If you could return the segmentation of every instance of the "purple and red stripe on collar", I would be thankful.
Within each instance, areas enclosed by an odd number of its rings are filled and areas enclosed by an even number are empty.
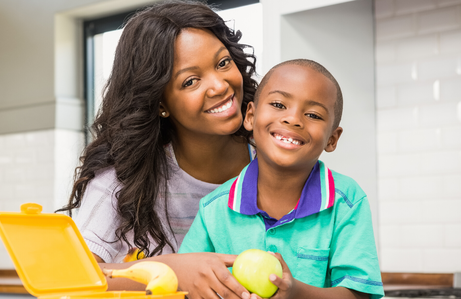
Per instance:
[[[331,171],[326,167],[322,161],[318,161],[315,165],[305,184],[298,202],[296,206],[290,213],[279,219],[280,224],[288,222],[296,218],[302,218],[320,212],[333,206],[335,198],[335,189],[334,180]],[[229,208],[239,213],[247,215],[254,215],[259,213],[266,214],[257,207],[257,191],[258,169],[258,161],[256,157],[247,167],[242,170],[240,174],[233,183],[230,189],[228,203]]]

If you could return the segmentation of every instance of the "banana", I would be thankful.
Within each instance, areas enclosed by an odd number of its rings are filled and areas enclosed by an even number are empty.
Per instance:
[[[134,264],[128,268],[124,269],[103,269],[103,273],[110,278],[123,277],[148,285],[146,287],[146,295],[159,294],[165,294],[177,292],[178,284],[177,277],[172,269],[167,265],[163,263],[151,261],[142,261]]]
[[[128,253],[123,260],[123,262],[129,262],[139,260],[145,258],[145,254],[137,248],[132,248]],[[139,254],[139,259],[138,258],[138,252]]]

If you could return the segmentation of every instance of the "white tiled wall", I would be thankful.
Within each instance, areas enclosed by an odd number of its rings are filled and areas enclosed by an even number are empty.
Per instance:
[[[375,0],[376,38],[378,170],[380,257],[382,272],[420,272],[433,273],[461,271],[461,0]]]
[[[0,211],[8,211],[19,212],[21,204],[29,202],[34,202],[43,206],[43,212],[50,213],[64,205],[70,193],[73,170],[77,164],[83,144],[83,138],[82,133],[73,131],[54,129],[56,130],[36,131],[23,133],[0,135]],[[10,269],[14,267],[1,241],[0,244],[0,269]]]

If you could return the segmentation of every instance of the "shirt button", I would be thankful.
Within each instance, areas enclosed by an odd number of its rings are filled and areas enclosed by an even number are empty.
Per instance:
[[[275,229],[270,229],[269,232],[270,235],[274,235],[276,233],[276,229],[274,228]]]
[[[277,252],[277,247],[275,245],[271,245],[270,247],[269,245],[269,251],[274,252],[274,253]]]

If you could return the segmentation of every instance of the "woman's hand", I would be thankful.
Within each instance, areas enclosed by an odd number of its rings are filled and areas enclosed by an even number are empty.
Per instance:
[[[124,269],[135,263],[142,261],[153,261],[162,262],[171,267],[177,276],[180,290],[188,292],[188,298],[193,299],[199,298],[210,299],[219,299],[220,297],[226,299],[236,299],[241,298],[246,299],[250,299],[250,294],[244,287],[240,285],[227,268],[233,265],[236,255],[229,255],[206,252],[204,253],[168,254],[148,258],[132,262],[112,264],[100,263],[100,268],[120,269]],[[108,281],[108,290],[136,290],[141,291],[145,289],[145,285],[133,281],[125,278],[110,278]]]
[[[197,298],[214,299],[222,298],[227,299],[235,299],[239,298],[250,299],[250,294],[246,289],[238,283],[227,268],[233,265],[236,255],[231,255],[212,253],[198,253],[176,254],[171,255],[175,261],[168,263],[173,269],[178,277],[179,285],[180,290],[189,292],[188,298],[193,299]]]

